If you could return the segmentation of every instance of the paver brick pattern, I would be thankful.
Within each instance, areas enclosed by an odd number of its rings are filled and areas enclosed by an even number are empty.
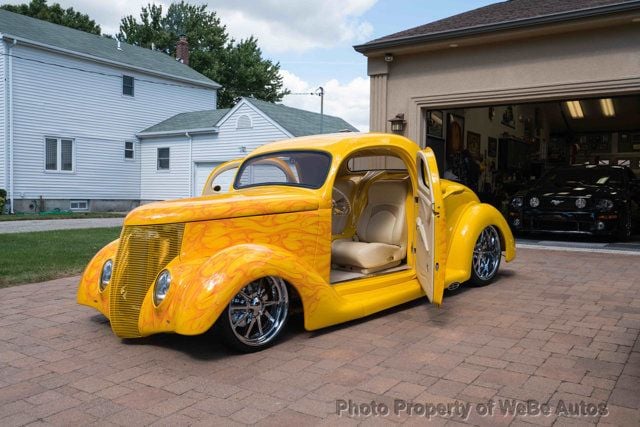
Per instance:
[[[501,399],[548,402],[607,404],[609,415],[585,417],[506,415],[481,416],[475,409],[465,418],[458,416],[434,417],[432,425],[472,424],[477,425],[640,425],[640,257],[533,250],[520,250],[516,262],[504,265],[497,283],[481,288],[463,288],[447,296],[440,310],[422,300],[358,321],[315,332],[304,332],[300,319],[293,319],[285,338],[274,347],[256,354],[240,355],[224,350],[211,334],[195,337],[162,335],[126,342],[114,336],[106,319],[89,308],[78,306],[74,300],[78,277],[0,289],[0,426],[38,424],[61,425],[293,425],[422,424],[426,418],[419,414],[393,413],[396,398],[419,404],[464,402],[481,405]],[[382,403],[392,410],[386,417],[336,415],[337,399],[359,404]]]

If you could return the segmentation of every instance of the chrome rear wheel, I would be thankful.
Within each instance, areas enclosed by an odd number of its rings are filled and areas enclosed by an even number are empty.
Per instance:
[[[489,226],[483,229],[474,246],[472,262],[472,282],[480,285],[484,285],[490,283],[494,279],[499,267],[501,259],[501,249],[500,238],[497,229],[493,226]]]

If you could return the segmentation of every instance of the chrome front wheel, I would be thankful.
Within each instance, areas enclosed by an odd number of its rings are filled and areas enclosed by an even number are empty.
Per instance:
[[[494,278],[499,268],[501,257],[501,249],[500,238],[497,229],[493,226],[489,226],[483,229],[474,246],[472,261],[472,274],[471,279],[474,284],[483,285],[490,283]]]
[[[223,320],[223,333],[228,344],[237,349],[244,352],[258,351],[269,346],[279,335],[287,320],[289,304],[289,298],[286,284],[283,279],[272,276],[267,276],[251,282],[236,294],[228,306],[226,315]]]

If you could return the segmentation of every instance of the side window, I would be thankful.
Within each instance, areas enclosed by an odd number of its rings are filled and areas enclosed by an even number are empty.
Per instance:
[[[218,193],[224,193],[228,192],[232,184],[236,174],[238,168],[232,168],[225,171],[214,177],[211,183],[211,189]],[[220,186],[218,190],[216,190],[216,186]]]
[[[74,172],[74,140],[66,138],[45,138],[45,170],[55,172]]]
[[[170,147],[157,148],[157,170],[170,170]]]
[[[124,154],[124,158],[127,160],[131,160],[135,158],[134,147],[134,142],[132,141],[125,141]]]
[[[134,77],[125,75],[123,75],[122,80],[122,94],[128,96],[134,96]]]

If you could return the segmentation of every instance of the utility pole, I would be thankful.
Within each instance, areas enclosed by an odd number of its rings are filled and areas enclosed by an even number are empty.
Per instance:
[[[324,89],[321,85],[316,91],[316,95],[320,96],[321,101],[320,106],[320,134],[324,133],[323,132],[323,124],[324,116],[323,112],[324,94]]]

